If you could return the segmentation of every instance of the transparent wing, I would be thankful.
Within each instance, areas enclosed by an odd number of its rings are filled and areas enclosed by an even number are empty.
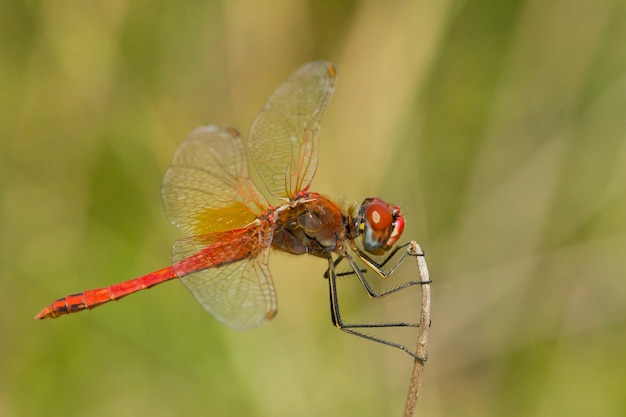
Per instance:
[[[320,61],[307,63],[290,76],[270,97],[265,106],[252,124],[249,139],[249,150],[251,158],[271,194],[277,197],[292,197],[300,191],[304,191],[308,189],[315,173],[318,159],[318,142],[321,118],[334,89],[335,70],[332,64]]]
[[[214,126],[202,126],[193,131],[180,145],[175,153],[171,164],[165,173],[162,188],[162,195],[167,215],[171,222],[190,235],[196,235],[231,229],[249,224],[268,207],[267,201],[250,179],[247,161],[240,134],[233,128]]]
[[[271,239],[271,227],[266,225],[239,229],[183,239],[176,241],[173,248],[174,271],[186,287],[191,291],[198,302],[218,320],[229,327],[242,330],[257,327],[276,315],[277,305],[275,292],[267,264]]]

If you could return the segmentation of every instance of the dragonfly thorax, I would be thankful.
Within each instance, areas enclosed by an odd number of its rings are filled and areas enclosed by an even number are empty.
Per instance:
[[[273,248],[293,254],[308,254],[328,258],[331,252],[342,251],[343,243],[346,238],[347,219],[336,204],[316,193],[311,193],[276,209],[274,213],[274,229],[272,243]]]

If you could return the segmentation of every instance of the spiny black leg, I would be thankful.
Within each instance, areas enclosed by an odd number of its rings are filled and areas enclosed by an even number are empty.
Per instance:
[[[419,327],[419,324],[405,323],[401,322],[397,323],[372,323],[352,324],[344,323],[341,317],[338,298],[336,280],[337,276],[334,271],[337,261],[333,262],[329,257],[329,267],[328,269],[330,302],[332,323],[344,332],[399,349],[405,352],[414,358],[419,359],[416,355],[403,345],[361,332],[359,329],[370,328],[405,327]],[[353,261],[349,263],[355,268],[354,273],[364,282],[360,271]],[[367,290],[369,286],[365,284]],[[368,291],[370,293],[371,287]]]
[[[405,282],[398,286],[381,292],[376,292],[364,277],[353,258],[349,255],[345,253],[344,257],[351,266],[354,272],[357,276],[365,289],[372,298],[380,298],[404,289],[414,285],[423,284],[423,282],[419,281],[411,281]],[[403,257],[390,272],[386,272],[382,271],[383,277],[387,277],[393,274],[399,265],[403,262],[407,255],[405,254]]]
[[[336,276],[339,277],[347,276],[355,274],[354,270],[351,269],[351,270],[343,272],[335,272]],[[337,267],[341,262],[344,258],[340,256],[334,262],[334,267]],[[329,275],[329,270],[327,269],[323,275],[325,279],[328,279]],[[366,273],[367,271],[366,269],[362,268],[360,270],[361,273]]]

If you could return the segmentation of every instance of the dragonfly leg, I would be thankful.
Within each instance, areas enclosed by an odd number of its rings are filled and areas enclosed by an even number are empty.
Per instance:
[[[342,272],[337,272],[335,271],[336,276],[339,277],[354,275],[355,273],[353,269],[350,269],[350,270]],[[335,269],[339,263],[345,258],[343,256],[340,256],[333,262]],[[323,276],[326,280],[327,279],[329,278],[330,269],[326,270]],[[368,271],[365,269],[360,269],[361,274],[362,273],[366,273]],[[383,263],[386,262],[387,258]]]
[[[355,244],[351,245],[351,249],[356,253],[360,260],[366,264],[366,265],[380,276],[385,278],[393,274],[400,265],[410,256],[425,256],[424,252],[416,252],[410,242],[396,246],[385,258],[381,263],[375,261]],[[400,249],[406,249],[402,255],[389,271],[385,271],[383,268],[394,256]],[[419,281],[418,283],[425,284],[426,282]]]
[[[423,285],[431,282],[429,281],[423,281],[422,279],[415,281],[407,281],[395,287],[378,292],[376,292],[365,278],[362,271],[358,266],[355,261],[350,255],[346,253],[343,256],[350,265],[352,269],[371,298],[379,298],[396,292],[415,285]],[[402,263],[406,260],[408,256],[423,256],[423,254],[413,254],[409,248],[388,272],[382,269],[382,265],[390,258],[385,259],[382,264],[379,264],[374,261],[365,254],[357,252],[360,258],[368,267],[376,272],[381,277],[386,278],[392,275]]]
[[[334,261],[329,257],[329,267],[327,272],[329,285],[331,315],[332,323],[344,332],[399,349],[405,352],[414,358],[424,361],[424,358],[419,358],[404,345],[365,333],[360,329],[399,327],[403,328],[410,327],[419,327],[419,324],[402,322],[390,323],[346,323],[342,320],[339,304],[337,289],[335,267],[342,257]],[[370,295],[375,298],[389,294],[403,288],[409,287],[408,285],[400,287],[392,291],[381,294],[376,294],[367,283],[364,279],[361,271],[354,262],[349,260],[356,274]]]

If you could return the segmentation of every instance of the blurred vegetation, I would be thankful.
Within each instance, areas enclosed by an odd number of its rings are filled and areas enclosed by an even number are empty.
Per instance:
[[[411,365],[408,355],[343,334],[331,327],[323,261],[277,255],[271,261],[280,304],[279,316],[263,328],[243,334],[223,327],[206,314],[179,283],[172,282],[92,312],[39,323],[31,318],[56,297],[140,276],[169,264],[169,245],[181,235],[166,221],[160,200],[160,180],[176,146],[196,125],[212,123],[237,126],[244,133],[271,91],[291,72],[309,59],[334,61],[340,77],[323,125],[320,160],[314,190],[353,201],[375,194],[401,205],[407,220],[406,237],[416,239],[427,252],[433,287],[433,319],[429,360],[417,413],[421,416],[625,416],[626,301],[626,5],[620,1],[530,1],[246,2],[26,1],[7,0],[0,3],[0,257],[4,271],[0,284],[0,416],[136,416],[243,416],[376,416],[401,414]],[[344,298],[357,311],[376,308],[356,285]],[[388,310],[410,314],[419,306],[397,302]]]

